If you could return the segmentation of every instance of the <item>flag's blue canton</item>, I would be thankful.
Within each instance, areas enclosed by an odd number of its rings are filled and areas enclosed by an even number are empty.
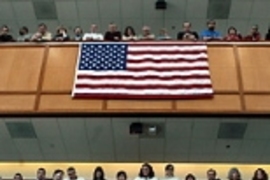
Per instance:
[[[125,70],[126,68],[127,54],[127,46],[129,45],[123,44],[83,44],[81,49],[81,53],[79,66],[79,70],[94,70],[98,71],[115,70]]]

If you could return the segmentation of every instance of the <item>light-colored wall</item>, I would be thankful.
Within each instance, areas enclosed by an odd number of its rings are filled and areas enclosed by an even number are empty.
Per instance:
[[[96,166],[102,166],[106,174],[106,179],[110,180],[115,179],[115,174],[120,170],[125,170],[128,174],[128,180],[134,179],[137,175],[142,164],[136,163],[102,163],[98,164],[90,163],[0,163],[0,174],[3,179],[11,179],[16,172],[22,173],[25,179],[35,179],[36,170],[40,167],[44,167],[47,171],[47,177],[50,178],[52,173],[56,169],[61,169],[65,170],[71,166],[76,167],[78,175],[83,177],[87,180],[91,180],[93,171]],[[181,180],[184,179],[185,175],[189,173],[193,173],[197,178],[199,180],[206,180],[206,171],[211,168],[216,169],[219,178],[223,180],[227,179],[227,174],[230,168],[235,167],[239,168],[242,174],[244,180],[251,180],[254,172],[257,168],[264,168],[268,172],[270,172],[270,165],[248,165],[226,164],[174,164],[175,168],[175,175],[179,177]],[[161,178],[164,177],[164,166],[167,164],[161,163],[152,163],[157,177]]]

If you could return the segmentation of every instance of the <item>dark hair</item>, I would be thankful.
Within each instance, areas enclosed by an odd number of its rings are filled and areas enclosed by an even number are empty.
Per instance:
[[[69,171],[75,171],[75,168],[74,167],[70,167],[66,170]]]
[[[216,21],[212,19],[211,19],[207,21],[207,25],[212,24],[210,23],[216,24]]]
[[[20,31],[23,30],[28,33],[29,31],[29,30],[26,26],[22,26],[24,27],[21,27]]]
[[[254,175],[252,179],[252,180],[268,180],[268,175],[264,169],[260,168],[258,168],[254,173]],[[260,170],[263,176],[263,179],[258,179],[257,176],[257,175]]]
[[[14,176],[14,178],[17,176],[21,177],[20,178],[20,180],[23,180],[23,177],[21,173],[16,173]]]
[[[136,34],[134,28],[130,26],[128,26],[125,28],[124,35],[128,37],[129,35],[128,34],[128,30],[129,30],[133,33],[131,34],[135,36]]]
[[[42,26],[46,28],[47,28],[47,25],[45,23],[41,23],[37,26],[39,27],[43,27]]]
[[[231,180],[232,180],[232,175],[235,173],[237,173],[237,180],[241,180],[241,176],[240,171],[236,168],[231,168],[228,174],[228,179]]]
[[[46,174],[46,170],[43,168],[39,168],[38,171],[43,171],[44,174]]]
[[[207,172],[208,175],[209,172],[213,172],[213,173],[216,177],[216,170],[215,170],[211,168],[211,170],[210,168]]]
[[[143,174],[143,170],[142,172],[143,167],[147,167],[149,170],[148,178],[149,176],[149,178],[153,178],[155,175],[153,168],[150,164],[146,163],[144,164],[143,164],[141,168],[139,173],[139,177],[145,177]]]
[[[5,28],[9,30],[9,27],[6,25],[4,25],[0,28],[3,29]]]
[[[232,26],[228,28],[227,32],[229,35],[230,30],[234,30],[236,33],[237,35],[237,29],[234,27]]]
[[[99,166],[95,168],[93,175],[93,180],[105,180],[105,177],[104,179],[105,175],[104,171],[102,167]],[[101,173],[101,177],[99,178],[96,177],[97,172],[100,172]]]
[[[127,179],[127,173],[124,171],[119,171],[118,173],[117,171],[116,177],[119,178],[120,176],[124,176],[125,179]]]
[[[81,27],[77,26],[74,28],[74,33],[76,29],[80,29],[81,33],[83,33],[83,31]]]
[[[60,32],[60,30],[64,30],[65,32],[66,33],[67,33],[67,29],[61,26],[62,27],[57,28],[57,34],[61,33]]]
[[[54,176],[59,173],[65,174],[64,173],[64,171],[59,169],[58,169],[54,171],[53,176]]]
[[[187,176],[186,174],[185,180],[188,180],[189,178],[193,178],[191,179],[196,180],[196,177],[192,174],[188,174]]]
[[[174,168],[175,167],[171,164],[169,164],[165,166],[165,170],[173,170]]]

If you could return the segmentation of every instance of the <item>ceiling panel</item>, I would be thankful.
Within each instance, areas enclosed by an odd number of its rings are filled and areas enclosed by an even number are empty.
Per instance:
[[[169,0],[171,1],[167,1],[167,6],[168,6],[164,13],[165,13],[165,17],[166,19],[168,18],[172,18],[176,19],[177,18],[186,19],[186,8],[188,0],[180,0],[182,1],[176,0]]]
[[[91,154],[91,160],[95,162],[112,162],[116,161],[116,160],[113,154],[111,153],[104,153],[106,154],[102,153],[93,153],[95,154]]]
[[[102,18],[111,18],[112,20],[115,19],[119,19],[120,17],[120,0],[114,0],[114,2],[109,4],[107,0],[100,0],[98,1],[99,5],[99,11],[102,12],[107,12],[105,13],[101,13],[100,16]]]
[[[0,140],[3,139],[11,138],[5,123],[4,119],[2,119],[4,118],[0,119]]]
[[[11,140],[13,139],[9,138],[3,139],[5,138],[0,138],[0,142],[1,146],[0,150],[0,154],[17,154],[19,153],[18,149],[15,145],[15,143]]]
[[[163,18],[165,13],[164,12],[163,10],[156,10],[155,7],[156,0],[143,0],[142,7],[141,6],[143,13],[142,11],[143,15],[143,18],[146,19],[154,19]]]
[[[249,19],[252,8],[253,2],[253,0],[232,0],[231,2],[231,6],[229,18],[239,19],[243,19],[245,20]]]
[[[189,154],[189,162],[204,162],[208,163],[206,162],[211,162],[215,161],[215,154],[211,153],[198,153],[193,154]]]
[[[164,154],[152,153],[151,154],[147,153],[142,153],[140,156],[140,161],[145,162],[163,162],[164,160]]]
[[[242,140],[217,140],[216,143],[216,153],[223,154],[238,154],[240,151],[240,149],[242,145]]]
[[[32,154],[37,154],[41,155],[41,149],[40,147],[37,139],[15,139],[13,140],[17,148],[22,155],[25,154],[29,154],[34,153]]]
[[[182,153],[184,154],[189,152],[190,148],[190,140],[185,138],[181,138],[183,139],[174,140],[176,139],[166,139],[165,149],[165,153],[168,154],[174,153],[172,154]]]
[[[60,20],[65,19],[75,20],[78,21],[78,14],[76,6],[76,1],[55,1],[56,9],[57,9],[58,17]]]
[[[25,1],[12,1],[12,6],[13,6],[16,18],[20,20],[20,21],[23,20],[31,20],[35,22],[36,18],[33,6],[32,1],[28,0],[23,0]]]
[[[241,152],[240,154],[247,156],[254,156],[258,154],[262,154],[265,150],[265,149],[267,146],[267,145],[270,141],[262,140],[245,140],[242,142],[242,146],[240,152]],[[254,150],[255,149],[257,150]]]
[[[208,0],[199,0],[201,1],[195,0],[189,0],[187,1],[186,14],[186,19],[189,20],[191,18],[201,18],[206,19],[207,14]],[[195,12],[197,13],[194,13]]]
[[[96,0],[87,1],[83,1],[79,0],[81,1],[77,1],[78,10],[79,18],[82,19],[89,19],[87,18],[92,19],[98,18],[100,17],[99,12],[99,8],[98,1]]]
[[[172,139],[187,138],[191,137],[193,125],[193,120],[191,119],[185,120],[180,118],[178,119],[174,118],[176,119],[171,119],[167,120],[166,127],[166,132],[171,132],[165,135],[167,139]]]
[[[116,161],[119,162],[138,162],[139,160],[139,154],[137,153],[132,154],[134,153],[118,153],[116,156]]]
[[[252,5],[252,12],[251,10],[250,18],[260,18],[265,19],[270,18],[270,11],[269,13],[270,5],[270,1],[266,0],[255,0],[253,4]]]
[[[32,118],[31,121],[34,127],[38,138],[48,138],[61,137],[61,134],[58,123],[57,124],[56,118]]]
[[[120,0],[121,4],[121,16],[124,18],[140,18],[141,20],[143,11],[142,4],[143,0],[135,0],[137,1],[131,0]]]
[[[186,153],[183,154],[179,152],[180,153],[166,153],[165,156],[164,160],[167,162],[188,162],[189,160],[189,155]]]
[[[65,154],[66,152],[63,142],[60,138],[61,137],[56,136],[53,138],[49,138],[47,139],[43,138],[39,138],[39,143],[41,147],[42,152],[48,154],[58,153],[58,154],[62,153]]]
[[[1,20],[5,20],[7,21],[6,24],[8,21],[9,20],[13,20],[15,19],[15,15],[14,15],[12,6],[11,1],[0,1],[0,22]]]
[[[146,153],[147,154],[156,153],[160,154],[164,153],[164,139],[140,139],[140,153],[141,155]]]
[[[192,133],[192,138],[200,138],[215,139],[217,138],[217,134],[219,126],[219,119],[215,118],[216,119],[202,118],[195,120]]]
[[[214,154],[215,152],[216,140],[204,139],[193,139],[191,140],[190,149],[190,153],[205,153],[210,154],[210,153]]]
[[[134,137],[135,138],[115,138],[115,143],[116,153],[119,154],[123,154],[121,153],[126,154],[130,153],[133,154],[138,154],[139,152],[139,142],[138,138]]]
[[[245,137],[243,138],[248,139],[270,139],[270,130],[269,132],[270,126],[270,120],[268,119],[259,119],[255,120],[250,120],[248,124],[248,126],[246,130]]]
[[[43,153],[44,159],[46,161],[59,161],[63,162],[68,160],[67,155],[63,153],[54,153],[50,154],[46,153]]]

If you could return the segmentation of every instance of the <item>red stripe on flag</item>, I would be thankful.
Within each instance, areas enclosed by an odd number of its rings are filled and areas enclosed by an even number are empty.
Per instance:
[[[78,79],[87,79],[92,80],[90,79],[97,80],[101,80],[108,79],[115,80],[113,79],[126,80],[181,80],[198,79],[210,79],[210,76],[208,75],[202,75],[184,76],[178,76],[178,75],[167,77],[154,76],[148,75],[140,77],[132,76],[128,75],[108,76],[103,76],[85,75],[78,75]]]
[[[206,53],[205,54],[208,52],[199,50],[197,51],[179,51],[181,50],[177,51],[179,50],[171,51],[130,51],[129,49],[128,54],[131,55],[143,55],[147,54],[156,55],[173,55],[177,54],[186,55],[198,55],[202,53]]]
[[[178,68],[180,67],[172,68],[159,67],[161,68],[154,67],[156,68],[150,67],[145,67],[143,68],[127,68],[128,71],[133,72],[151,71],[163,72],[178,71],[184,71],[199,70],[209,70],[209,68],[207,67],[190,67]]]
[[[200,59],[192,60],[179,59],[171,60],[170,59],[166,60],[156,60],[150,59],[136,60],[132,60],[128,59],[128,63],[146,63],[150,62],[151,63],[176,63],[174,64],[183,63],[190,63],[190,64],[198,62],[207,62],[207,59],[203,58]]]

